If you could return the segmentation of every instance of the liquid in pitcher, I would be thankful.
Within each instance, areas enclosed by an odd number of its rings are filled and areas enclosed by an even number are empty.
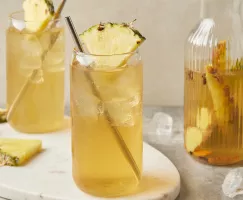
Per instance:
[[[204,62],[198,61],[198,70],[189,69],[186,65],[185,72],[185,105],[184,109],[185,119],[185,146],[187,151],[194,156],[210,164],[221,165],[225,165],[235,163],[243,159],[243,154],[243,81],[242,60],[237,60],[234,64],[227,66],[230,61],[226,58],[226,43],[220,43],[214,52],[212,64],[203,65]]]

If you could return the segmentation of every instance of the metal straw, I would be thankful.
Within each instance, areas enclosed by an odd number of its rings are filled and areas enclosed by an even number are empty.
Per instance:
[[[108,123],[109,124],[115,138],[126,160],[127,160],[131,167],[135,175],[137,180],[141,179],[140,178],[140,171],[138,167],[136,162],[133,157],[122,136],[116,126],[113,126],[114,123],[113,120],[108,111],[105,107],[104,110],[104,115]],[[83,47],[82,49],[81,43],[78,37],[78,35],[73,24],[70,16],[68,16],[67,18],[66,16],[66,21],[69,28],[70,32],[77,47],[80,52],[84,52]],[[90,72],[85,71],[85,75],[87,79],[90,84],[94,95],[102,102],[103,102],[102,98],[99,91],[96,86],[89,73]]]
[[[39,70],[43,70],[40,68],[33,70],[30,77],[28,78],[20,90],[20,91],[17,95],[12,104],[11,104],[7,114],[7,121],[10,121],[16,108],[19,104],[21,100],[25,94],[31,84],[31,80],[34,80],[38,74]],[[52,28],[56,26],[57,20],[59,18],[62,11],[66,2],[66,0],[63,0],[58,8],[58,9],[53,18],[53,22],[50,28]],[[46,56],[49,51],[54,45],[60,33],[61,32],[59,32],[51,36],[51,42],[48,49],[45,51],[43,53],[41,57],[42,59],[42,65],[45,58]],[[47,23],[46,25],[48,25]]]

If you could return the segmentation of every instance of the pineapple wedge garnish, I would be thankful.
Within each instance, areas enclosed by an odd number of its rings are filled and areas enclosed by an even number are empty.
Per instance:
[[[23,3],[24,15],[26,23],[26,29],[32,32],[40,32],[44,30],[46,28],[50,21],[53,17],[55,11],[54,10],[54,6],[52,0],[25,0]]]
[[[29,160],[34,156],[41,151],[42,147],[42,142],[39,140],[16,139],[2,138],[0,138],[0,166],[18,166],[23,164]]]
[[[116,68],[123,65],[125,62],[132,54],[125,54],[134,51],[147,39],[141,35],[139,31],[133,28],[131,24],[123,23],[119,24],[115,23],[108,22],[110,23],[103,23],[93,26],[87,30],[83,32],[80,36],[81,40],[86,47],[89,53],[96,55],[114,55],[112,56],[100,56],[94,57],[96,65],[99,69],[106,68]]]

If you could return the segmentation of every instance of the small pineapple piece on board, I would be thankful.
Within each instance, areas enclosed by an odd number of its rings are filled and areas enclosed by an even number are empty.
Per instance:
[[[41,151],[42,147],[42,142],[39,140],[16,139],[5,138],[0,138],[0,166],[5,166],[3,165],[12,166],[18,166],[23,164],[29,160],[34,156]]]

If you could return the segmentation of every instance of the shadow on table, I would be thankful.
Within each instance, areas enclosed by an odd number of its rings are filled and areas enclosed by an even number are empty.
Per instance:
[[[132,193],[131,195],[145,194],[147,195],[151,194],[152,195],[157,195],[158,197],[162,197],[161,193],[160,195],[161,189],[161,188],[165,188],[170,187],[172,183],[166,180],[161,180],[160,178],[152,177],[154,176],[144,175],[142,178],[141,182],[137,190]],[[168,199],[170,198],[170,195],[165,193],[163,197],[163,198]]]

